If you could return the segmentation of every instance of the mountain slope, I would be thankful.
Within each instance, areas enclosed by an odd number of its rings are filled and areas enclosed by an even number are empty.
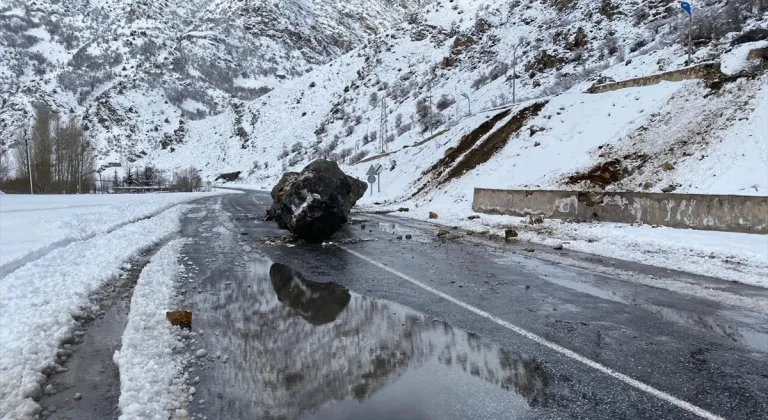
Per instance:
[[[609,1],[523,2],[458,1],[433,3],[397,27],[369,40],[365,45],[278,88],[258,100],[235,103],[229,111],[204,120],[189,122],[186,139],[170,148],[149,148],[139,164],[151,163],[170,169],[195,165],[211,179],[222,173],[240,172],[241,182],[269,186],[285,169],[298,169],[316,157],[331,157],[346,165],[351,173],[362,177],[370,164],[353,165],[362,156],[371,157],[383,149],[395,153],[377,161],[390,168],[381,198],[402,201],[415,197],[430,201],[448,188],[462,191],[449,200],[470,201],[473,187],[594,188],[567,182],[569,177],[612,158],[632,155],[645,156],[643,164],[627,162],[632,174],[610,188],[659,190],[673,183],[682,191],[765,194],[768,181],[760,177],[760,169],[768,160],[762,141],[768,134],[760,123],[744,128],[744,121],[755,121],[765,99],[765,76],[758,71],[716,90],[694,80],[596,95],[582,94],[595,80],[627,79],[686,67],[685,19],[674,2],[627,2],[620,8]],[[735,74],[753,65],[743,60],[748,50],[766,42],[731,46],[739,32],[765,25],[765,15],[753,14],[750,2],[710,2],[701,4],[702,25],[739,5],[739,24],[720,33],[703,31],[712,39],[696,42],[693,63],[724,60],[723,72]],[[505,108],[511,111],[497,125],[512,131],[499,134],[498,143],[459,180],[442,179],[434,190],[428,169],[445,153],[461,144],[462,138]],[[537,113],[513,128],[510,121],[534,98],[550,101]],[[735,169],[714,182],[692,179],[703,173],[736,168],[743,162],[751,176],[740,177]],[[736,154],[740,140],[728,133],[742,131],[754,153]],[[387,130],[381,136],[381,99],[387,102]],[[511,106],[513,69],[517,73],[516,96],[521,105]],[[517,65],[513,66],[513,49],[518,42]],[[662,170],[667,163],[681,170]],[[431,96],[432,113],[426,111]]]
[[[405,17],[414,1],[404,0],[393,2],[384,0],[340,2],[325,0],[273,0],[255,1],[233,0],[195,0],[75,1],[65,2],[32,0],[0,5],[0,93],[3,99],[0,105],[0,138],[5,144],[15,132],[32,118],[33,104],[41,102],[63,115],[72,114],[83,120],[96,142],[99,155],[105,159],[125,159],[140,148],[175,142],[184,130],[180,120],[197,119],[229,110],[231,98],[255,99],[284,82],[342,54]]]

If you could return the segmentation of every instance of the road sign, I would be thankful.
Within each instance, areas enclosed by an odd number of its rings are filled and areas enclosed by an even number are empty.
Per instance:
[[[692,15],[692,12],[691,3],[686,1],[683,1],[679,3],[681,7],[688,15]]]
[[[382,171],[383,168],[381,164],[377,164],[375,168],[374,169],[377,175],[380,175]]]
[[[375,167],[372,165],[371,165],[368,170],[366,174],[366,175],[370,176],[374,176],[378,174]]]
[[[371,184],[375,184],[377,181],[377,177],[374,175],[369,175],[368,178],[368,182]]]

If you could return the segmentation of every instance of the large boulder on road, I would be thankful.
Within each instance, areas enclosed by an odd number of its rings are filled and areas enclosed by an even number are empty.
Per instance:
[[[273,203],[268,212],[268,219],[274,219],[280,228],[288,230],[298,237],[310,241],[320,241],[325,240],[347,223],[350,210],[364,194],[367,188],[367,184],[343,173],[335,162],[324,160],[315,160],[303,169],[301,173],[285,173],[272,192]]]
[[[298,172],[285,172],[281,178],[271,191],[271,195],[273,202],[277,202],[279,196],[282,196],[281,192],[286,187],[292,184],[300,175]],[[281,229],[288,229],[287,225],[282,220],[282,218],[278,218],[274,211],[275,207],[274,205],[268,209],[266,214],[265,221],[276,221]]]

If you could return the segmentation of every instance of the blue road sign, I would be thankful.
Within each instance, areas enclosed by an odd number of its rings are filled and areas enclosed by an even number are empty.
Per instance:
[[[690,5],[690,3],[686,1],[682,1],[680,4],[681,8],[689,15],[693,14],[692,13],[691,3]]]

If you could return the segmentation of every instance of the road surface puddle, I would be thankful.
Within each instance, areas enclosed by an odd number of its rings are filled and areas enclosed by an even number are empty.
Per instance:
[[[559,271],[546,264],[540,264],[537,268],[537,273],[545,275],[542,278],[549,283],[605,300],[637,306],[654,313],[665,320],[681,325],[719,336],[740,344],[752,350],[768,354],[768,329],[766,329],[765,317],[737,310],[709,312],[699,309],[702,312],[686,311],[649,302],[641,295],[620,283],[611,285],[597,280],[591,276],[582,276],[578,278],[568,278]]]
[[[200,380],[190,406],[193,415],[207,415],[209,419],[469,419],[500,419],[537,417],[546,412],[554,413],[580,397],[569,395],[569,378],[554,373],[531,355],[515,354],[477,336],[394,303],[372,299],[356,294],[337,284],[313,282],[285,265],[252,262],[240,269],[223,268],[203,281],[207,290],[192,297],[196,310],[199,345],[213,356],[202,361],[189,376]]]

